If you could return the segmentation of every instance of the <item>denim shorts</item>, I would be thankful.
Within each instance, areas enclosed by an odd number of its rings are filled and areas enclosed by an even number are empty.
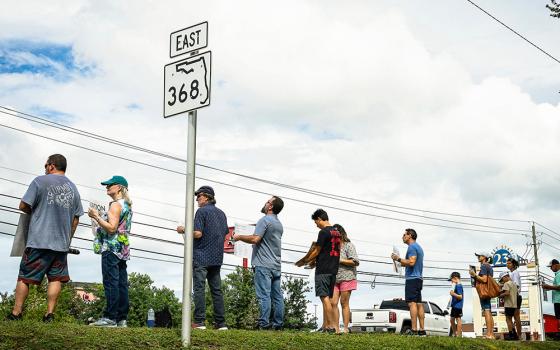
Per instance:
[[[62,252],[45,249],[31,248],[29,247],[25,249],[20,265],[18,280],[28,284],[40,285],[46,273],[49,282],[54,281],[67,282],[70,280],[67,263],[67,252]]]
[[[483,310],[487,310],[491,311],[491,299],[480,299],[481,309]]]

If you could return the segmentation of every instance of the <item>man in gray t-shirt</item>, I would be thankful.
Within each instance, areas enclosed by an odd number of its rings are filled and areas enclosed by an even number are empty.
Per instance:
[[[281,287],[281,240],[283,232],[283,227],[277,216],[283,208],[284,204],[281,198],[274,196],[267,201],[261,211],[265,216],[258,221],[253,235],[234,235],[233,239],[236,241],[242,241],[254,245],[251,261],[255,274],[254,279],[257,299],[259,300],[260,308],[260,314],[258,325],[259,329],[281,329],[283,325],[284,312],[283,295]],[[274,311],[272,326],[270,322],[271,303],[273,305]]]
[[[20,319],[23,306],[29,290],[29,284],[40,284],[46,274],[48,279],[48,299],[47,312],[43,318],[43,322],[51,322],[54,318],[54,311],[61,288],[61,284],[70,281],[67,265],[67,253],[72,238],[79,222],[79,216],[83,215],[83,210],[77,187],[65,176],[66,166],[66,158],[58,153],[49,157],[45,165],[45,175],[36,177],[31,184],[20,202],[19,209],[31,216],[27,238],[26,248],[22,258],[16,288],[14,308],[7,318],[13,320]]]

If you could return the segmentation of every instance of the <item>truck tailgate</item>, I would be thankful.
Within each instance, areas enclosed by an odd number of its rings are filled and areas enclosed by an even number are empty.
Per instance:
[[[356,309],[352,311],[352,324],[357,326],[361,325],[380,324],[389,324],[389,310],[362,310]]]

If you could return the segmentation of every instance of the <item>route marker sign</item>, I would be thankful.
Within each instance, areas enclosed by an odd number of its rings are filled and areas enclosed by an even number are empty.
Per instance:
[[[211,76],[211,52],[209,51],[204,53],[171,63],[164,66],[164,118],[205,107],[210,104]]]

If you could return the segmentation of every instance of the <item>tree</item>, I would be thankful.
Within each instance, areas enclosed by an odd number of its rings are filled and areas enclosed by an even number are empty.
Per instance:
[[[226,323],[229,327],[234,328],[251,329],[255,328],[258,319],[259,311],[253,279],[254,277],[252,270],[237,267],[235,272],[228,274],[222,284],[222,288],[224,295],[224,301],[226,313]],[[207,296],[207,314],[211,308],[208,303],[209,298]],[[209,294],[207,290],[207,295]]]
[[[559,2],[556,0],[551,0],[551,5],[549,5],[547,4],[546,6],[551,12],[550,16],[558,18],[560,18],[560,2]]]
[[[284,304],[285,308],[284,323],[284,327],[291,329],[316,328],[316,320],[310,317],[311,315],[307,313],[307,307],[308,301],[305,296],[305,294],[311,291],[308,281],[306,281],[300,278],[294,278],[288,275],[283,281],[282,286],[284,293]]]

